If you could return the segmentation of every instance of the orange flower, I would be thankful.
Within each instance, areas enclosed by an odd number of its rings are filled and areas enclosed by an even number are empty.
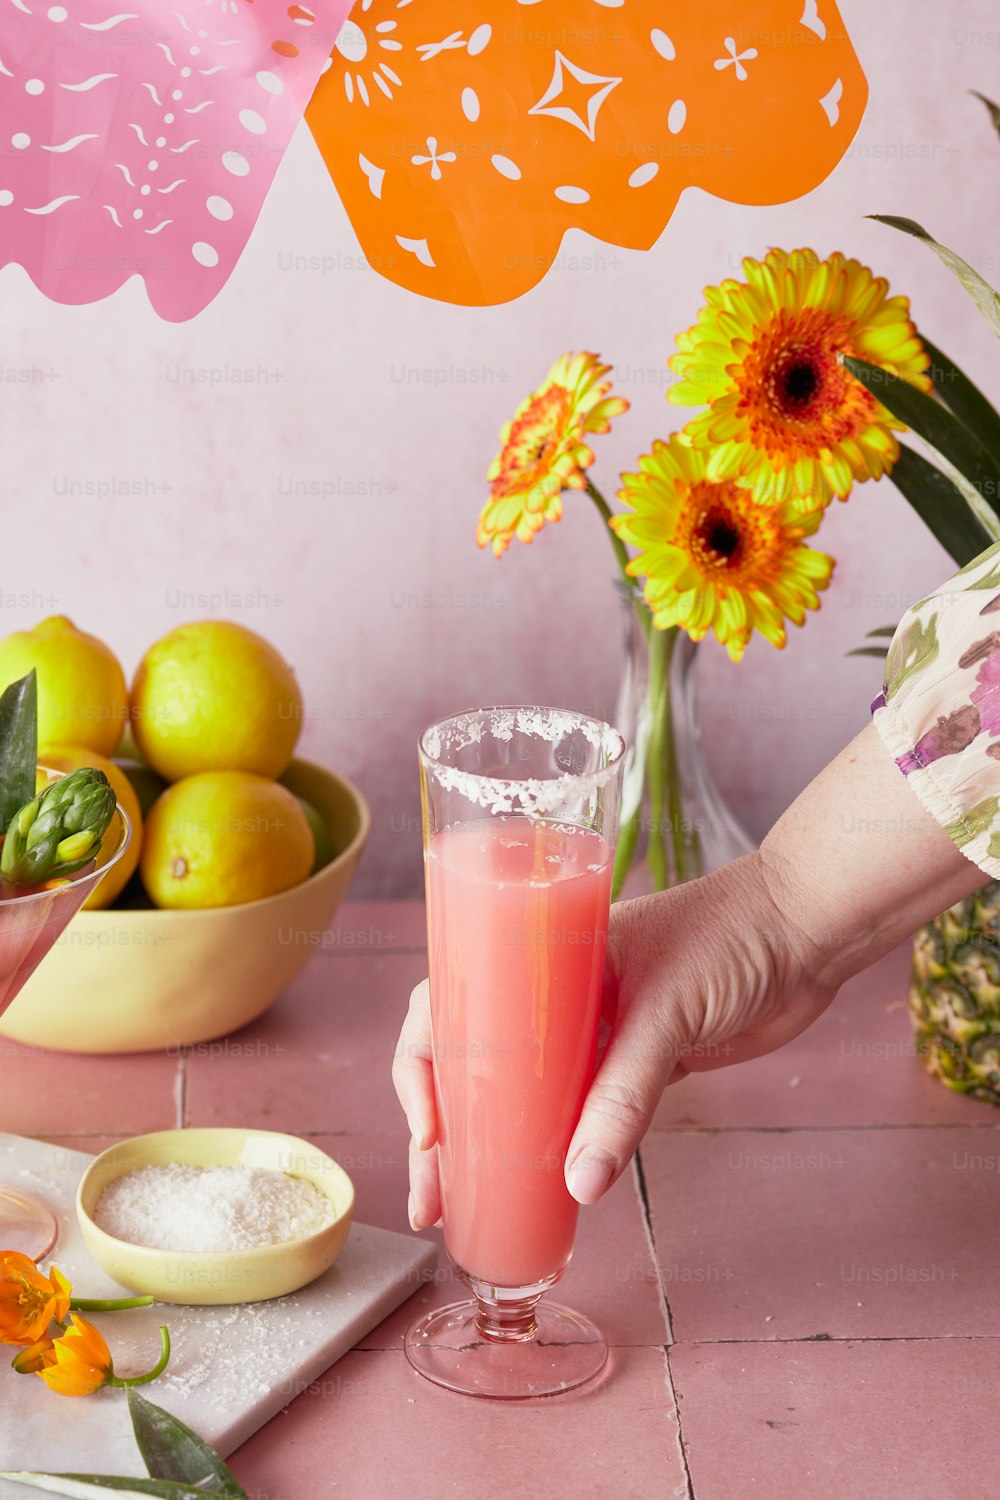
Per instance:
[[[585,470],[594,462],[594,452],[583,440],[586,433],[608,433],[611,419],[629,409],[625,398],[608,396],[612,383],[603,379],[611,368],[590,353],[567,354],[555,363],[537,390],[519,406],[513,419],[504,425],[500,434],[502,448],[486,474],[491,483],[491,498],[480,515],[477,536],[479,547],[491,546],[496,556],[501,556],[515,535],[524,542],[530,542],[546,521],[557,522],[562,516],[561,494],[565,490],[586,488]]]
[[[30,1345],[43,1336],[53,1320],[63,1321],[69,1312],[71,1287],[64,1277],[52,1266],[48,1277],[42,1274],[32,1260],[18,1251],[0,1251],[0,1343]]]
[[[107,1344],[97,1329],[78,1314],[73,1314],[70,1326],[59,1339],[36,1342],[16,1357],[12,1364],[17,1373],[37,1373],[53,1391],[66,1396],[84,1396],[92,1394],[110,1381],[114,1373],[111,1355]]]
[[[78,1313],[72,1313],[70,1326],[57,1340],[43,1339],[22,1350],[12,1361],[12,1366],[18,1374],[37,1374],[55,1393],[72,1397],[91,1395],[106,1385],[125,1387],[144,1384],[153,1380],[165,1369],[170,1357],[170,1339],[166,1327],[160,1328],[161,1352],[157,1365],[143,1375],[119,1378],[115,1373],[109,1347],[100,1332]]]

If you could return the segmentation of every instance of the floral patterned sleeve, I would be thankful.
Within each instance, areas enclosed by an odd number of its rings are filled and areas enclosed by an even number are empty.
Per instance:
[[[912,789],[971,861],[992,877],[1000,879],[1000,541],[971,562],[940,589],[908,610],[896,631],[887,658],[883,690],[872,704],[874,724]]]

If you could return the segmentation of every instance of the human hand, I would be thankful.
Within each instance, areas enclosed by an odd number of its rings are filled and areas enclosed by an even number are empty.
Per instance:
[[[567,1153],[567,1183],[579,1203],[594,1203],[622,1172],[642,1137],[665,1087],[691,1072],[724,1066],[773,1051],[800,1033],[824,1010],[842,983],[938,913],[977,889],[986,878],[915,798],[870,724],[805,789],[768,834],[760,850],[702,879],[612,908],[603,1009],[611,1030]],[[393,1080],[410,1123],[411,1222],[416,1229],[437,1222],[441,1212],[427,982],[415,988],[394,1063]]]
[[[612,907],[602,1012],[610,1032],[567,1155],[567,1183],[580,1203],[595,1203],[626,1166],[645,1132],[665,1087],[690,1072],[732,1064],[780,1047],[810,1024],[832,999],[836,985],[810,979],[813,956],[809,940],[782,914],[759,855],[751,855],[704,879],[655,895]],[[436,1223],[441,1213],[428,987],[426,980],[414,989],[393,1064],[393,1081],[410,1125],[410,1221],[415,1229]]]

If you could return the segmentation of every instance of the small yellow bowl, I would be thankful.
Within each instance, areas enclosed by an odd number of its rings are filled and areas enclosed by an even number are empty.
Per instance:
[[[269,1300],[297,1291],[319,1277],[336,1261],[348,1237],[355,1200],[354,1186],[344,1169],[312,1144],[293,1136],[264,1131],[229,1128],[194,1128],[150,1133],[121,1142],[100,1154],[85,1172],[77,1192],[77,1214],[87,1248],[97,1264],[122,1287],[167,1303],[212,1306]],[[153,1249],[122,1241],[101,1230],[93,1219],[101,1193],[112,1181],[143,1166],[177,1164],[199,1166],[241,1166],[278,1170],[311,1183],[330,1200],[334,1211],[334,1222],[313,1234],[271,1245],[221,1252],[184,1252]]]

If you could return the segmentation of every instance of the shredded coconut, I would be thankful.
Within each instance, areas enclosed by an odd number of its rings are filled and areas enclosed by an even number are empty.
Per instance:
[[[311,1183],[280,1171],[237,1166],[201,1168],[177,1163],[163,1166],[146,1166],[128,1173],[108,1185],[99,1196],[94,1216],[98,1227],[121,1241],[158,1250],[189,1252],[222,1252],[275,1244],[316,1233],[334,1221],[332,1202]]]

